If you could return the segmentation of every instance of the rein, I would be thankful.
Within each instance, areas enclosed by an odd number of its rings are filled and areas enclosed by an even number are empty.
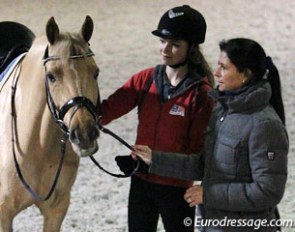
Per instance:
[[[57,184],[61,171],[64,160],[66,149],[66,144],[69,138],[70,130],[63,120],[65,115],[70,109],[74,107],[73,111],[70,118],[77,112],[77,110],[83,107],[86,107],[96,121],[99,121],[96,113],[98,108],[101,108],[100,98],[98,94],[97,105],[95,106],[90,99],[82,96],[78,96],[71,99],[66,102],[65,105],[58,109],[55,104],[52,97],[49,89],[48,78],[45,78],[45,84],[47,104],[50,111],[55,122],[58,126],[62,132],[61,147],[61,155],[59,163],[51,186],[47,194],[43,197],[39,196],[31,187],[25,179],[20,168],[16,155],[16,149],[15,149],[17,141],[16,124],[15,96],[16,89],[20,74],[20,65],[18,65],[17,69],[12,82],[11,90],[11,116],[12,146],[14,162],[16,170],[21,182],[25,188],[36,200],[41,201],[45,201],[49,199],[52,195]],[[126,175],[120,174],[115,174],[110,172],[103,168],[93,156],[90,156],[90,158],[97,167],[108,174],[114,177],[120,178],[124,178],[129,177],[133,175],[138,171],[140,164],[139,160],[137,160],[137,164],[132,173]],[[117,135],[111,131],[98,124],[100,130],[105,133],[110,135],[132,151],[133,151],[133,147]],[[60,60],[61,58],[57,56],[49,56],[48,51],[48,47],[47,45],[43,58],[43,64],[46,72],[46,63],[50,61],[56,60]],[[76,55],[70,56],[69,59],[79,59],[94,56],[94,54],[91,50],[90,52],[86,54]]]
[[[25,179],[22,173],[16,157],[16,153],[15,148],[17,139],[16,126],[16,120],[15,99],[15,95],[16,89],[20,74],[20,65],[18,65],[17,68],[16,72],[14,76],[11,88],[11,114],[12,120],[11,120],[12,142],[12,148],[15,167],[22,184],[23,184],[25,188],[36,200],[41,201],[45,201],[49,199],[53,192],[56,186],[61,170],[64,158],[66,143],[67,138],[64,138],[61,140],[62,144],[61,150],[62,154],[52,185],[49,191],[46,195],[45,197],[40,197],[30,186]]]
[[[139,169],[140,165],[140,163],[139,159],[137,160],[136,161],[136,165],[132,172],[129,174],[115,174],[108,171],[101,166],[93,156],[90,156],[90,158],[98,168],[99,168],[106,173],[114,177],[121,178],[125,178],[130,177],[137,173]],[[99,124],[98,125],[100,130],[105,133],[108,134],[128,148],[132,151],[134,151],[133,147],[130,145],[120,137],[108,129]]]
[[[96,121],[99,121],[96,113],[98,108],[100,112],[102,112],[100,100],[100,96],[98,94],[97,105],[98,106],[94,106],[92,102],[88,98],[79,96],[69,100],[59,111],[54,102],[49,90],[48,79],[45,80],[46,88],[47,102],[52,115],[59,127],[63,132],[67,140],[68,138],[69,130],[65,123],[64,123],[63,119],[67,112],[73,107],[76,107],[71,117],[72,118],[75,113],[78,109],[82,107],[86,107],[90,112]],[[136,161],[136,165],[133,171],[129,174],[116,174],[108,171],[100,165],[98,161],[92,156],[89,157],[95,165],[100,169],[106,173],[114,177],[121,178],[127,178],[133,175],[138,171],[140,164],[139,160]],[[108,129],[99,124],[98,125],[99,129],[104,133],[108,134],[132,151],[134,150],[131,145],[130,145],[125,141],[117,135]],[[60,57],[54,56],[49,56],[48,51],[48,47],[47,47],[44,54],[43,59],[44,65],[46,69],[45,64],[49,61],[56,60],[60,60]],[[94,56],[94,54],[91,50],[90,52],[84,55],[78,55],[70,56],[71,59],[75,59],[87,57]]]

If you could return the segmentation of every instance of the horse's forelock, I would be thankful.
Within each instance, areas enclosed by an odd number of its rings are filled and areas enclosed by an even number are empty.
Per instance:
[[[83,40],[79,34],[69,33],[61,33],[58,40],[56,42],[53,46],[55,51],[59,52],[59,54],[54,54],[52,55],[57,55],[61,57],[61,59],[67,59],[71,56],[80,55],[85,54],[89,52],[88,44]]]

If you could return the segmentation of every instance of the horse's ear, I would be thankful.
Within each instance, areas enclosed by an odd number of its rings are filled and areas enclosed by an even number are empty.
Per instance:
[[[81,34],[82,36],[86,43],[87,42],[90,40],[90,39],[92,35],[94,26],[93,21],[91,17],[87,15],[85,20],[81,29]]]
[[[53,45],[55,41],[56,41],[59,34],[59,30],[58,26],[55,21],[54,17],[51,17],[48,21],[46,25],[46,32],[47,38],[49,42],[49,43]]]

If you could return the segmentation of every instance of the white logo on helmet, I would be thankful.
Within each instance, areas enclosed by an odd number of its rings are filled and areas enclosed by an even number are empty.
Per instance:
[[[173,10],[169,10],[168,15],[170,16],[168,17],[172,19],[173,18],[174,18],[184,15],[184,12],[174,12]]]

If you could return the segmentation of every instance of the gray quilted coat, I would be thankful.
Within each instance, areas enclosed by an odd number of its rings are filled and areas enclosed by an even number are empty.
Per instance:
[[[289,144],[287,133],[283,124],[272,107],[268,104],[271,93],[270,85],[266,82],[249,87],[240,93],[229,96],[221,96],[217,90],[213,90],[210,94],[217,102],[207,129],[205,146],[202,153],[188,156],[180,154],[163,153],[158,151],[153,151],[153,157],[150,171],[157,174],[185,179],[201,180],[204,188],[204,204],[199,206],[199,215],[204,219],[240,219],[240,224],[253,225],[256,219],[264,219],[271,220],[276,218],[275,209],[283,196],[287,177],[287,157]],[[203,231],[276,231],[275,227],[265,227],[255,230],[251,227],[209,227],[203,227]]]

